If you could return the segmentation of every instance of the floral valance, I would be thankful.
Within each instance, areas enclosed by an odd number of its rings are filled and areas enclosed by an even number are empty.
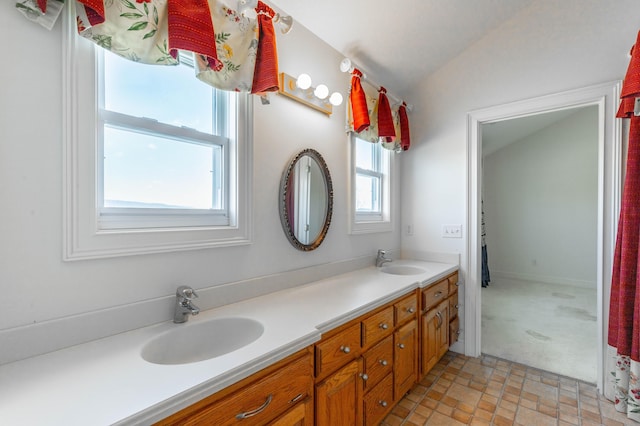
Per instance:
[[[384,148],[398,152],[408,150],[410,146],[410,135],[406,104],[391,106],[384,87],[378,88],[378,93],[370,93],[364,90],[361,83],[362,73],[357,69],[353,69],[350,89],[349,100],[347,107],[347,131],[357,133],[358,138],[374,143],[381,143]]]
[[[237,9],[235,1],[185,0],[68,0],[75,5],[77,30],[79,34],[105,49],[133,61],[157,65],[175,65],[179,63],[178,51],[193,52],[197,78],[210,85],[222,90],[247,92],[259,94],[278,90],[278,68],[276,38],[273,26],[274,10],[261,1],[257,1],[256,18],[244,16]],[[19,0],[15,6],[30,19],[50,28],[60,12],[65,0]]]

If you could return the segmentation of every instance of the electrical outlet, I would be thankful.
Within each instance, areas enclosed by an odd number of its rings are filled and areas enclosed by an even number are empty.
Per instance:
[[[445,238],[462,238],[462,225],[457,224],[455,225],[442,225],[442,237]]]
[[[413,236],[414,231],[413,229],[413,225],[409,224],[407,227],[406,232],[408,236]]]

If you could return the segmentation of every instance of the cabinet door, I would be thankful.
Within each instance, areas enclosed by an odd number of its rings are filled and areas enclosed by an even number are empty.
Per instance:
[[[394,335],[394,400],[397,401],[410,389],[417,380],[418,367],[417,358],[418,360],[417,348],[418,332],[417,321],[413,320],[408,323],[396,331]]]
[[[449,303],[447,299],[443,303],[439,304],[436,308],[438,311],[436,315],[438,319],[437,330],[438,358],[438,360],[448,351],[449,347]]]
[[[421,374],[426,375],[448,349],[448,300],[445,301],[428,310],[422,317],[422,351]]]
[[[315,406],[316,414],[316,425],[347,426],[355,426],[362,425],[362,406],[363,380],[361,376],[362,366],[361,358],[353,361],[329,376],[322,382],[316,386],[316,402]]]

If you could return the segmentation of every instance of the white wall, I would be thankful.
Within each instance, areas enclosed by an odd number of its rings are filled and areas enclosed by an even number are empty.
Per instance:
[[[598,110],[596,106],[578,109],[574,114],[484,157],[483,196],[490,270],[493,278],[505,277],[557,284],[575,285],[595,289],[597,272],[598,152]]]
[[[466,155],[466,116],[469,111],[592,85],[623,78],[628,64],[627,52],[635,41],[640,21],[640,9],[634,0],[610,2],[595,0],[537,0],[526,9],[495,29],[424,81],[410,101],[415,104],[412,120],[412,149],[402,160],[403,177],[402,250],[408,252],[456,252],[461,254],[462,278],[466,276],[468,230],[463,229],[463,239],[442,239],[441,224],[466,224]],[[405,235],[409,224],[413,229],[413,236]]]
[[[62,60],[62,40],[61,21],[50,32],[28,21],[14,9],[14,1],[0,2],[0,34],[5,41],[0,76],[0,201],[0,347],[22,356],[31,355],[31,347],[39,345],[37,335],[69,344],[141,325],[145,322],[171,319],[171,297],[180,283],[202,290],[199,306],[205,309],[293,283],[278,283],[279,275],[266,288],[261,280],[245,282],[242,287],[226,286],[215,292],[218,285],[357,258],[374,260],[377,248],[400,249],[399,232],[352,236],[347,233],[347,206],[348,148],[344,128],[344,104],[330,117],[281,96],[271,94],[271,105],[263,105],[254,97],[253,244],[248,246],[71,262],[62,262]],[[335,196],[332,223],[324,243],[315,252],[301,252],[292,247],[283,233],[278,214],[278,192],[281,175],[291,158],[303,148],[314,148],[323,155],[332,174]],[[338,70],[341,55],[297,24],[290,34],[278,38],[280,70],[295,75],[304,72],[346,95],[349,78]],[[159,315],[146,315],[143,311],[150,302],[158,302]],[[39,334],[30,333],[35,325],[57,324],[57,328],[40,328]],[[127,307],[127,317],[122,318],[122,307]]]

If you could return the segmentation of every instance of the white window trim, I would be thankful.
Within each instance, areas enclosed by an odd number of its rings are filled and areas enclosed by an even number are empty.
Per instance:
[[[248,95],[239,95],[237,106],[238,117],[242,117],[244,125],[228,124],[236,128],[237,151],[230,153],[230,166],[229,175],[236,179],[237,194],[229,194],[229,214],[234,220],[227,226],[187,227],[158,229],[98,230],[97,184],[98,175],[97,156],[97,94],[94,44],[76,35],[74,7],[71,2],[63,17],[63,237],[63,260],[67,261],[170,252],[250,244],[252,233],[252,154],[253,128],[252,101]]]
[[[375,213],[364,213],[356,211],[356,174],[355,157],[356,153],[355,146],[355,136],[352,131],[348,133],[349,159],[349,198],[348,202],[349,208],[349,235],[375,233],[390,232],[394,229],[391,212],[393,203],[396,197],[391,192],[395,175],[394,165],[395,161],[395,155],[390,152],[389,159],[389,172],[388,176],[383,176],[381,183],[381,198],[382,215]]]

